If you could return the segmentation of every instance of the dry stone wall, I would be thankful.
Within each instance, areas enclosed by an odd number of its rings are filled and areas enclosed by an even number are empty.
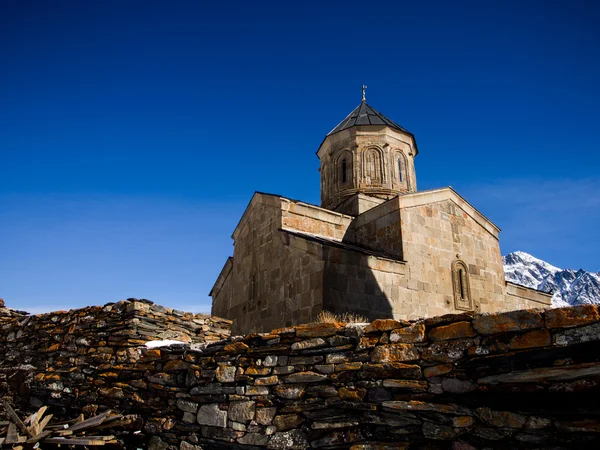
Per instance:
[[[211,449],[303,449],[310,448],[368,450],[428,448],[463,450],[493,448],[596,448],[600,430],[600,408],[595,397],[600,389],[600,319],[597,306],[589,305],[544,311],[527,310],[491,315],[451,315],[410,322],[386,319],[367,324],[346,325],[335,323],[304,325],[206,343],[193,342],[158,348],[141,347],[142,340],[120,322],[111,330],[108,319],[117,307],[112,306],[38,316],[3,325],[1,374],[3,397],[11,396],[23,410],[33,398],[51,404],[54,409],[100,410],[107,407],[143,415],[150,448]],[[128,315],[150,306],[136,301],[117,304]],[[223,322],[205,320],[199,327],[220,327]],[[19,386],[10,381],[19,376],[23,379]]]

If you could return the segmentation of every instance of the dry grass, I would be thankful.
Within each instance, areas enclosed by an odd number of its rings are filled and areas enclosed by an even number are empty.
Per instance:
[[[325,310],[322,310],[317,316],[313,323],[334,323],[339,322],[348,324],[353,323],[365,323],[369,322],[367,318],[361,315],[354,313],[348,312],[341,314],[335,314]]]

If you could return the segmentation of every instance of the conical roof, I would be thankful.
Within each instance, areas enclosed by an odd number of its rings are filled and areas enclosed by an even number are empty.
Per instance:
[[[385,125],[394,128],[412,135],[412,134],[402,127],[373,108],[363,101],[341,122],[332,130],[326,135],[328,136],[357,125]]]

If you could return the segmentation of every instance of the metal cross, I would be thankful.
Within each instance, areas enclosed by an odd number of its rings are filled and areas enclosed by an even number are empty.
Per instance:
[[[366,91],[367,87],[366,85],[362,85],[362,101],[365,102],[366,100]]]

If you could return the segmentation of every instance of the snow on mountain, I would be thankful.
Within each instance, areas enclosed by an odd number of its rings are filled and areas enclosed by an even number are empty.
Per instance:
[[[600,272],[596,273],[586,271],[581,269],[577,271],[569,269],[563,270],[521,251],[517,251],[503,257],[504,268],[507,281],[528,287],[548,292],[553,292],[552,302],[553,306],[563,306],[583,304],[600,304]]]

